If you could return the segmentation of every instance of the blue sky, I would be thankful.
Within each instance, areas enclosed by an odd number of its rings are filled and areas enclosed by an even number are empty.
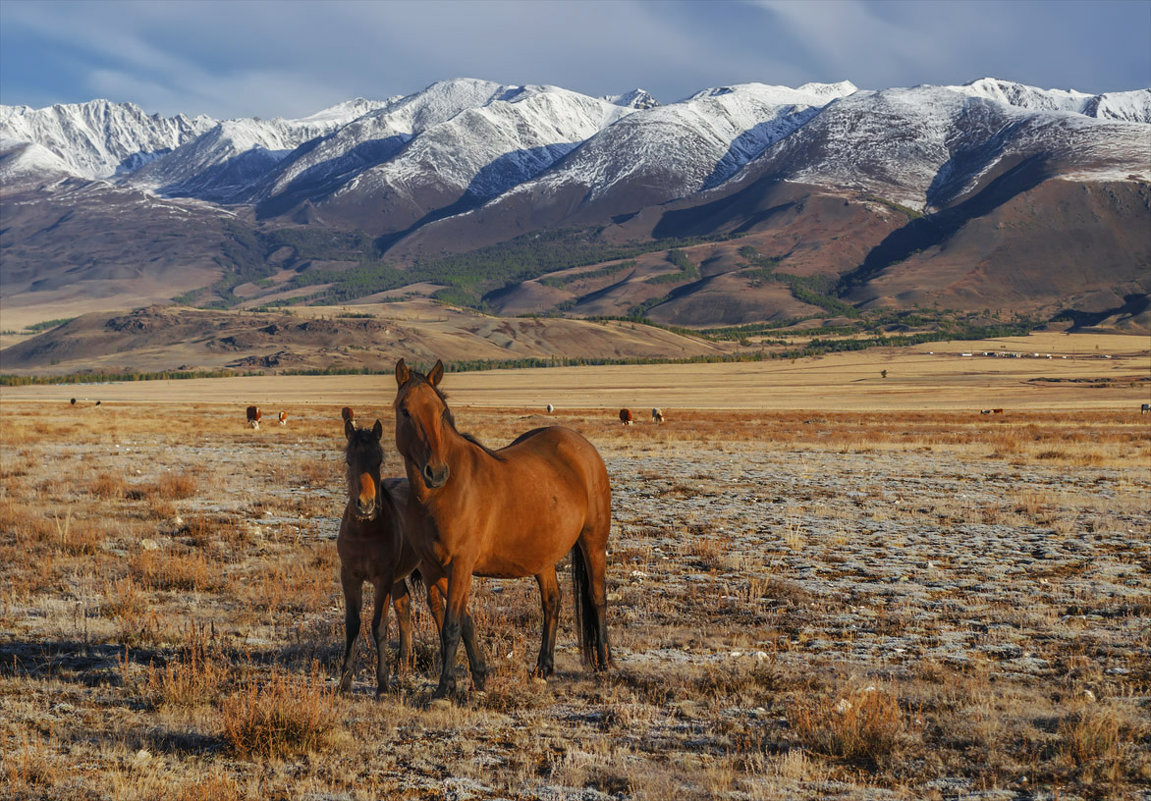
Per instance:
[[[241,116],[302,116],[352,97],[380,98],[417,91],[437,80],[469,76],[512,84],[553,84],[591,95],[617,94],[640,86],[668,103],[708,87],[752,81],[796,86],[804,82],[850,80],[862,88],[963,83],[989,75],[1043,87],[1095,92],[1151,87],[1151,0],[962,0],[710,0],[469,0],[328,0],[157,0],[0,0],[0,103],[39,106],[100,98],[136,103],[152,114],[205,113],[219,118]]]

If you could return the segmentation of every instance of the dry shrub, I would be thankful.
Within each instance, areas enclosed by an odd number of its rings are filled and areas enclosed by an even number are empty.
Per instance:
[[[122,474],[102,473],[91,481],[89,489],[93,495],[106,500],[124,498],[128,490],[128,485]]]
[[[210,564],[205,556],[200,552],[178,553],[161,550],[152,550],[139,552],[131,561],[131,571],[144,584],[152,589],[171,590],[210,590],[218,585],[218,573]]]
[[[186,472],[178,474],[166,473],[156,482],[154,494],[162,499],[171,500],[181,500],[189,498],[195,495],[197,488],[197,481],[193,476]]]
[[[888,692],[871,687],[834,697],[798,699],[790,720],[792,728],[805,746],[814,752],[842,759],[848,762],[870,768],[878,767],[892,756],[907,728],[905,717],[900,709],[897,698]]]
[[[1101,706],[1084,707],[1060,721],[1058,732],[1060,737],[1060,752],[1082,771],[1097,773],[1102,778],[1113,781],[1120,780],[1122,773],[1121,753],[1122,747],[1121,724],[1115,710]]]
[[[190,641],[181,654],[160,669],[149,663],[145,678],[144,694],[154,706],[192,707],[216,701],[222,693],[229,679],[229,664],[226,653],[194,629]]]
[[[102,613],[121,623],[126,624],[130,627],[141,620],[147,609],[147,600],[134,579],[130,576],[113,581],[105,597]]]
[[[262,682],[254,678],[245,681],[235,693],[223,699],[219,705],[224,737],[233,752],[243,758],[284,758],[321,750],[326,746],[337,719],[335,712],[336,701],[333,690],[326,687],[325,677],[316,664],[306,677],[291,676],[278,669]]]
[[[48,742],[35,733],[21,732],[18,752],[14,747],[10,750],[6,749],[3,763],[3,774],[7,780],[7,785],[16,798],[26,797],[31,798],[44,797],[59,785],[59,769],[46,755],[49,751]]]

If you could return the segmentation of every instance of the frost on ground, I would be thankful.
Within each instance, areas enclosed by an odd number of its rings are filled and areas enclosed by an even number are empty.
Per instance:
[[[361,639],[360,672],[349,697],[332,693],[344,632],[334,539],[343,496],[339,407],[295,415],[287,428],[250,431],[234,411],[205,405],[178,419],[143,407],[52,410],[10,404],[1,409],[0,542],[6,580],[0,608],[0,731],[5,779],[17,797],[417,799],[1137,798],[1151,784],[1151,483],[1148,426],[1132,414],[1020,415],[991,423],[977,415],[679,414],[660,425],[618,426],[606,414],[572,413],[560,421],[580,429],[602,450],[613,482],[615,526],[609,571],[610,628],[617,668],[593,677],[580,667],[568,595],[557,645],[557,675],[544,685],[527,677],[538,647],[539,603],[534,581],[476,581],[472,611],[494,674],[485,693],[472,693],[461,660],[461,692],[452,705],[429,705],[437,647],[427,614],[418,609],[417,663],[382,701],[374,699],[374,654]],[[460,425],[497,447],[541,421],[520,411],[468,411]],[[390,454],[384,472],[399,473],[399,458]]]

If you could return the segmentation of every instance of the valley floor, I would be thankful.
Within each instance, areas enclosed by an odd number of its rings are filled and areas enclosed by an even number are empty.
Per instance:
[[[579,666],[566,579],[556,675],[544,685],[526,676],[538,646],[539,603],[534,581],[476,580],[473,605],[481,641],[495,670],[485,694],[462,689],[451,708],[428,706],[437,647],[427,613],[419,615],[416,666],[381,700],[374,699],[374,656],[361,639],[360,672],[349,696],[332,694],[344,628],[334,540],[344,496],[340,403],[316,402],[293,413],[285,427],[245,428],[233,404],[162,404],[14,401],[6,391],[0,410],[0,558],[5,566],[0,611],[0,769],[11,797],[54,799],[730,799],[1135,799],[1151,787],[1151,503],[1151,418],[1128,409],[1067,413],[678,411],[663,424],[614,425],[601,411],[558,411],[552,418],[521,408],[458,408],[459,425],[493,447],[546,420],[576,427],[601,449],[613,482],[615,524],[608,571],[610,628],[617,669],[592,677]],[[356,409],[360,420],[382,419],[390,442],[390,395]],[[401,461],[390,447],[384,473],[399,474]]]

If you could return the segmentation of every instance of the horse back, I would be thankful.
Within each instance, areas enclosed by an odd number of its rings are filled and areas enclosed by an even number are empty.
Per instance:
[[[528,487],[547,487],[549,496],[565,496],[582,511],[582,516],[592,525],[599,525],[601,521],[610,521],[610,485],[605,464],[595,447],[579,433],[561,426],[550,426],[526,432],[497,454],[504,459],[516,482],[511,492],[520,498]]]

